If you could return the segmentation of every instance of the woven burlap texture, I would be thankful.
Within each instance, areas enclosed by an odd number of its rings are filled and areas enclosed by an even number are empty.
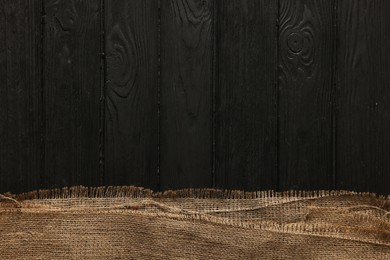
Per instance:
[[[52,190],[42,190],[18,195],[4,194],[0,196],[0,258],[5,259],[390,259],[390,198],[373,194],[344,191],[292,191],[280,193],[272,191],[249,192],[206,189],[192,189],[169,191],[162,193],[136,187],[74,187]]]

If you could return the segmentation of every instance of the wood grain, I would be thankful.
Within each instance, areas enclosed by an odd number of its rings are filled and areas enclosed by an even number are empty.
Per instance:
[[[132,1],[120,0],[108,0],[105,5],[106,11],[106,59],[107,64],[106,87],[106,136],[105,159],[105,180],[107,185],[136,185],[156,188],[158,183],[157,167],[158,157],[158,51],[159,44],[158,39],[158,1],[152,0],[136,0]]]
[[[338,65],[337,104],[337,188],[361,191],[373,191],[384,194],[389,194],[390,184],[390,101],[390,18],[390,1],[380,0],[375,1],[367,0],[350,1],[346,0],[340,0],[338,14],[338,32],[339,46],[337,54]]]
[[[0,192],[10,191],[15,193],[39,188],[41,167],[41,135],[40,137],[42,119],[41,108],[41,69],[41,61],[40,56],[41,46],[41,2],[33,0],[5,0],[0,3]]]
[[[211,169],[212,165],[212,95],[213,85],[212,81],[213,55],[213,0],[169,0],[161,2],[161,98],[160,141],[160,179],[162,189],[185,187],[208,187],[212,185]]]
[[[76,185],[99,185],[99,132],[100,66],[100,7],[99,0],[44,0],[44,6],[46,17],[44,36],[44,51],[43,55],[44,81],[45,124],[45,171],[44,187]]]
[[[188,187],[211,187],[252,190],[280,189],[344,189],[389,194],[390,190],[390,2],[385,0],[232,0],[1,0],[0,5],[0,193],[76,185],[135,185],[165,190]]]
[[[277,1],[267,0],[242,0],[238,1],[220,1],[218,8],[217,60],[216,85],[216,187],[253,190],[277,188],[277,90],[276,86],[277,52],[277,20],[278,8]]]
[[[332,104],[334,97],[334,91],[332,85],[332,71],[333,57],[332,53],[333,41],[333,2],[326,0],[307,1],[303,0],[280,0],[279,55],[279,186],[280,190],[291,189],[328,189],[333,187],[333,126],[332,122],[334,110]]]

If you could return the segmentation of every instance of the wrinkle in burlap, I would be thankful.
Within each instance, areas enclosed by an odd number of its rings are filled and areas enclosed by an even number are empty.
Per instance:
[[[281,193],[270,191],[254,192],[228,191],[205,189],[192,189],[172,191],[160,193],[137,187],[101,187],[95,188],[74,187],[61,189],[38,191],[17,195],[5,194],[0,196],[0,258],[5,259],[390,259],[390,198],[373,194],[342,191],[320,191],[304,192],[292,191]]]

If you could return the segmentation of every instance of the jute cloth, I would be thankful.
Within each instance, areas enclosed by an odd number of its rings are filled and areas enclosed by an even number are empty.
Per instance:
[[[192,189],[172,191],[160,193],[137,187],[103,187],[95,188],[73,187],[56,190],[37,191],[18,195],[4,194],[0,196],[0,258],[5,259],[390,259],[390,198],[373,194],[338,191],[321,191],[303,192],[294,191],[279,193],[271,191],[253,192],[228,191],[205,189]]]

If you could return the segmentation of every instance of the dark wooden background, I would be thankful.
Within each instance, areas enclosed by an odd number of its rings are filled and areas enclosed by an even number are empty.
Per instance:
[[[211,187],[253,190],[324,189],[345,189],[390,194],[390,1],[383,0],[0,0],[0,192],[19,192],[33,189],[80,185],[138,185],[160,190],[188,187]]]

